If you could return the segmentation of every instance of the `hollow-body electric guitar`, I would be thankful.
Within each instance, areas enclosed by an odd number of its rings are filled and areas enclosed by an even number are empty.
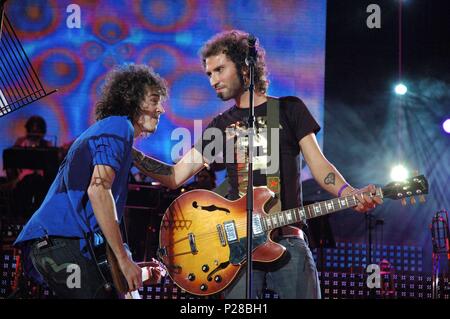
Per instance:
[[[229,286],[245,263],[246,259],[246,221],[247,217],[246,204],[246,196],[234,201],[227,200],[213,192],[205,190],[193,190],[178,197],[167,209],[161,223],[160,234],[160,245],[158,251],[159,258],[163,261],[170,276],[177,285],[191,294],[205,296],[217,293]],[[254,207],[252,227],[253,231],[253,244],[252,257],[254,262],[268,263],[276,260],[282,256],[287,248],[271,240],[271,233],[274,229],[356,206],[358,202],[356,195],[351,195],[316,203],[300,208],[291,209],[275,213],[266,214],[274,200],[274,193],[265,187],[254,187]],[[367,194],[381,198],[404,199],[410,196],[413,203],[414,196],[419,195],[422,202],[428,191],[428,184],[426,178],[422,175],[411,178],[405,182],[393,182],[381,188],[377,188],[375,194]]]

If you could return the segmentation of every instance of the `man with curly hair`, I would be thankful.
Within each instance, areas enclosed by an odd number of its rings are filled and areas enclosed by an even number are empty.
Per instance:
[[[351,187],[337,170],[324,156],[320,149],[315,134],[321,129],[299,97],[289,97],[272,98],[267,95],[268,83],[264,49],[256,43],[258,57],[255,69],[255,86],[254,95],[255,115],[257,119],[257,135],[255,139],[261,152],[256,154],[253,162],[254,176],[254,186],[267,186],[273,190],[281,201],[281,209],[285,210],[301,206],[299,153],[302,153],[317,182],[327,191],[337,196],[355,194],[360,203],[353,208],[360,212],[368,211],[381,202],[380,198],[359,194],[363,192],[375,193],[375,187],[371,185],[359,190]],[[204,131],[219,129],[226,136],[234,139],[234,152],[230,154],[207,154],[207,146],[217,140],[205,138],[215,134],[203,134],[203,139],[193,148],[174,166],[165,165],[135,151],[136,165],[149,175],[172,187],[176,187],[182,183],[193,173],[202,168],[204,164],[220,160],[225,163],[228,177],[227,198],[233,200],[237,199],[245,194],[247,185],[248,155],[240,147],[248,143],[248,132],[245,126],[249,105],[249,69],[245,62],[249,46],[249,33],[237,30],[232,30],[217,34],[204,45],[200,52],[203,67],[212,87],[222,101],[234,100],[235,105],[213,119]],[[272,232],[273,240],[286,248],[284,255],[278,261],[263,265],[254,262],[252,295],[261,299],[264,286],[278,293],[280,298],[320,298],[321,294],[316,267],[304,232],[298,227],[284,226]],[[226,298],[245,298],[245,277],[243,272],[226,291]],[[269,173],[267,149],[271,151],[279,146],[279,156],[271,160],[279,164],[275,172]],[[262,134],[268,127],[268,123],[272,123],[271,128],[279,129],[279,139],[272,138],[271,143],[274,148],[268,147],[269,139]],[[221,150],[227,150],[227,139],[224,137]]]
[[[126,200],[128,176],[132,161],[131,149],[135,138],[153,133],[157,128],[160,116],[165,111],[161,103],[169,96],[165,80],[147,66],[130,64],[116,68],[109,73],[99,102],[96,106],[97,121],[77,138],[70,148],[49,191],[42,204],[22,230],[15,243],[22,251],[24,255],[26,273],[40,282],[44,282],[61,298],[113,298],[115,294],[106,277],[98,268],[96,250],[106,241],[114,255],[131,291],[138,289],[143,284],[141,269],[131,258],[124,247],[119,227]],[[153,266],[154,274],[154,281],[159,276],[158,269]]]

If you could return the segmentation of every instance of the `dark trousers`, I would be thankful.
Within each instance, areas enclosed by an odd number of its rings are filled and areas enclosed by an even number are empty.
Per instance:
[[[254,298],[263,298],[262,293],[265,287],[277,293],[280,299],[321,299],[321,293],[317,269],[311,252],[306,241],[299,238],[282,238],[275,240],[280,244],[286,247],[286,251],[284,255],[280,260],[265,266],[259,267],[255,263],[253,269],[253,273],[252,294]],[[241,299],[245,298],[246,286],[246,270],[244,269],[236,280],[234,284],[225,291],[225,299]]]
[[[29,255],[34,267],[43,278],[48,287],[53,290],[58,298],[73,299],[102,299],[117,298],[114,289],[105,289],[106,280],[102,275],[94,260],[86,257],[80,252],[80,240],[76,238],[50,237],[50,240],[37,240],[31,244]]]

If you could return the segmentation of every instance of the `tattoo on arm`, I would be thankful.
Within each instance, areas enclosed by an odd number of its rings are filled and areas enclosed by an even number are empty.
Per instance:
[[[328,185],[330,184],[335,185],[335,174],[333,173],[329,173],[324,180],[324,182],[327,186]]]
[[[172,174],[173,172],[172,167],[163,163],[146,156],[142,153],[138,151],[133,148],[132,152],[134,159],[135,164],[145,173],[146,172],[155,174],[160,175],[165,175],[167,176]]]

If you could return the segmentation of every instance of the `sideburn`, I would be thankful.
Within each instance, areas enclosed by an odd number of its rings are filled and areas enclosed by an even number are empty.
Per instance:
[[[247,91],[250,83],[248,77],[247,78],[247,82],[244,76],[242,68],[237,68],[237,73],[240,83],[241,87],[245,90],[243,91]]]

